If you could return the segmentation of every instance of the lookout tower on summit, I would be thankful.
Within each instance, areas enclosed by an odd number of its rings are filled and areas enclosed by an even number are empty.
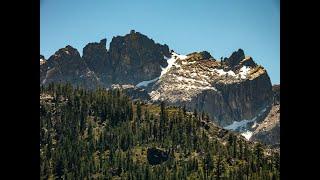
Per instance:
[[[135,30],[131,30],[130,33],[130,34],[134,34],[135,32]]]

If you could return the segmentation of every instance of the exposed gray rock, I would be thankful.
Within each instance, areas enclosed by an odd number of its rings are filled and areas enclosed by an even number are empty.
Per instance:
[[[148,162],[150,165],[155,165],[160,164],[168,160],[169,156],[168,153],[165,152],[157,148],[148,148],[147,152],[147,156]]]
[[[273,89],[273,105],[265,119],[260,123],[259,123],[254,131],[252,136],[249,140],[255,141],[259,141],[266,144],[271,145],[275,147],[279,147],[280,143],[280,92],[280,85],[274,85],[272,89]]]
[[[238,50],[232,53],[230,57],[225,60],[226,65],[232,69],[237,65],[244,59],[245,59],[245,55],[243,50],[242,49],[238,49]]]
[[[112,74],[113,69],[111,65],[111,60],[110,60],[108,52],[106,48],[106,44],[107,40],[106,39],[102,39],[99,43],[90,43],[86,45],[83,49],[83,54],[82,58],[86,63],[89,69],[93,71],[99,77],[100,81],[100,83],[107,87],[112,84]]]
[[[85,63],[81,58],[79,52],[74,48],[68,45],[64,48],[60,49],[53,55],[48,59],[46,63],[40,66],[40,84],[48,84],[52,82],[59,82],[63,83],[68,82],[76,86],[83,86],[89,88],[94,88],[99,86],[99,80],[93,71],[90,70]]]
[[[167,45],[161,45],[156,43],[151,39],[144,35],[138,32],[132,31],[129,35],[122,36],[118,36],[113,38],[110,44],[110,58],[112,62],[113,74],[113,82],[123,84],[136,84],[142,81],[153,79],[159,76],[161,72],[161,67],[166,67],[167,63],[163,56],[170,57],[169,49]]]
[[[280,103],[280,84],[276,85],[274,85],[272,86],[273,94],[273,101],[274,105],[279,105]]]
[[[113,84],[121,84],[119,85],[131,84],[130,87],[120,87],[132,98],[147,101],[151,99],[152,102],[166,101],[168,105],[185,106],[190,110],[197,109],[199,112],[204,111],[208,113],[211,119],[221,126],[229,125],[236,121],[240,121],[244,119],[252,119],[263,109],[271,106],[273,97],[271,82],[266,70],[263,67],[256,64],[251,57],[246,57],[242,49],[233,52],[229,58],[225,58],[224,62],[217,61],[206,51],[192,53],[185,56],[169,51],[169,46],[156,43],[151,39],[140,33],[133,30],[128,35],[114,37],[111,42],[109,51],[106,48],[106,39],[102,39],[100,42],[90,43],[83,48],[83,57],[80,57],[79,52],[71,46],[67,46],[59,50],[40,66],[40,84],[46,85],[51,82],[69,82],[75,85],[80,85],[90,89],[100,86],[109,88]],[[148,86],[134,87],[143,81],[153,81]],[[169,68],[167,60],[169,58],[174,61]],[[165,71],[161,68],[166,67]]]
[[[211,118],[221,126],[225,126],[230,124],[235,121],[254,118],[260,111],[268,106],[272,103],[272,88],[270,79],[266,71],[263,67],[254,65],[252,67],[241,64],[247,60],[244,56],[243,51],[239,50],[238,54],[233,53],[229,59],[236,59],[231,62],[238,62],[238,64],[232,64],[239,69],[236,71],[226,71],[220,68],[228,65],[221,65],[221,62],[203,59],[199,53],[191,53],[187,58],[181,59],[177,59],[174,66],[153,85],[150,95],[153,101],[165,101],[171,105],[181,106],[185,105],[190,110],[196,109],[200,111],[208,112]],[[243,58],[242,61],[236,58]]]

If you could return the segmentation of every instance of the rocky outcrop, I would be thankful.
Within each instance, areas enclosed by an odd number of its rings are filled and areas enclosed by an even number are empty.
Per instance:
[[[52,82],[59,82],[63,83],[68,82],[76,86],[83,86],[89,88],[96,88],[99,84],[99,80],[93,71],[90,70],[80,56],[79,52],[74,48],[68,45],[64,48],[58,50],[55,54],[50,57],[46,63],[40,66],[40,84],[48,84]]]
[[[272,86],[273,96],[273,104],[275,105],[279,105],[280,103],[280,84],[276,85],[274,85]]]
[[[136,84],[139,82],[155,78],[159,76],[161,71],[161,67],[166,67],[167,63],[164,58],[164,56],[170,56],[169,49],[167,45],[161,45],[156,43],[151,39],[144,35],[138,32],[133,31],[129,34],[124,36],[118,36],[113,38],[110,44],[110,58],[112,62],[112,67],[114,68],[113,75],[113,81],[122,84]]]
[[[214,60],[210,53],[206,51],[201,51],[203,52],[194,52],[190,54],[186,55],[188,56],[188,61],[195,61],[202,60],[206,60],[211,59],[209,60]]]
[[[250,56],[245,56],[244,51],[241,49],[236,50],[238,51],[233,52],[229,58],[225,58],[223,65],[225,70],[228,71],[230,70],[235,71],[239,70],[242,66],[250,67],[254,67],[258,66],[256,64]]]
[[[275,147],[279,147],[280,143],[280,85],[275,85],[272,87],[273,91],[273,105],[271,109],[265,119],[260,123],[259,123],[254,131],[252,136],[250,140],[255,141],[259,141],[266,144],[271,145]]]
[[[82,58],[85,62],[90,70],[94,72],[99,77],[100,81],[104,86],[108,86],[111,85],[112,81],[112,70],[111,61],[107,50],[106,47],[107,40],[106,39],[102,39],[99,43],[90,43],[86,45],[83,49],[83,54]]]
[[[271,104],[272,100],[272,88],[270,79],[266,71],[263,67],[257,65],[253,62],[252,58],[244,56],[243,50],[239,50],[238,52],[231,55],[224,64],[213,59],[215,58],[206,59],[199,53],[193,53],[185,57],[175,59],[173,65],[153,86],[150,95],[153,101],[166,101],[168,104],[180,106],[186,105],[189,110],[197,109],[199,111],[203,111],[208,112],[211,118],[221,126],[226,126],[231,124],[235,121],[240,121],[246,119],[252,119],[262,110]],[[226,71],[228,68],[231,70]]]
[[[259,124],[255,131],[254,131],[252,136],[250,140],[255,141],[259,141],[269,145],[278,146],[280,145],[280,106],[278,105],[275,106],[274,105],[268,115],[263,122]]]
[[[239,64],[241,60],[245,59],[245,55],[243,50],[242,49],[238,49],[238,50],[232,53],[230,57],[225,60],[225,64],[232,69],[237,65]]]
[[[169,46],[156,43],[151,39],[140,33],[132,30],[129,35],[113,37],[109,50],[106,47],[107,40],[103,38],[100,42],[90,43],[83,48],[83,56],[80,57],[79,52],[71,46],[67,46],[59,50],[46,61],[40,65],[40,84],[46,85],[51,82],[69,82],[75,85],[80,85],[89,88],[95,88],[98,86],[109,88],[114,84],[119,84],[123,90],[133,99],[140,99],[146,101],[156,102],[165,101],[170,105],[185,106],[192,111],[195,109],[209,113],[210,118],[221,126],[227,126],[235,122],[256,118],[262,110],[270,108],[273,101],[273,94],[270,79],[265,69],[261,66],[256,64],[252,58],[245,55],[244,51],[240,49],[232,53],[230,57],[221,62],[216,60],[209,52],[205,51],[192,53],[185,56],[169,50]]]
[[[49,58],[50,63],[48,65],[41,67],[40,80],[40,84],[47,84],[50,82],[70,82],[75,85],[83,84],[86,87],[93,88],[97,82],[100,86],[109,87],[113,84],[134,84],[148,79],[157,77],[160,75],[162,68],[168,65],[164,57],[170,57],[169,47],[167,45],[163,45],[156,43],[151,39],[140,33],[132,30],[128,35],[114,37],[111,42],[109,52],[106,46],[107,40],[103,38],[100,42],[88,43],[83,49],[83,55],[81,58],[78,51],[70,46],[61,49]],[[87,76],[92,76],[94,83],[94,85],[86,81],[89,77],[85,77],[87,72]],[[84,80],[78,80],[79,76]],[[44,64],[42,60],[39,64]],[[48,73],[49,78],[45,78]]]
[[[147,156],[148,162],[150,165],[155,165],[160,164],[168,160],[169,156],[166,152],[157,148],[148,148],[147,152]]]
[[[193,108],[199,109],[209,113],[213,119],[217,120],[221,126],[226,126],[230,124],[234,121],[240,121],[246,119],[251,119],[255,117],[262,109],[268,105],[268,92],[264,92],[266,89],[262,89],[255,91],[253,86],[260,83],[264,81],[263,78],[259,79],[254,82],[238,84],[225,85],[217,84],[218,85],[217,91],[205,91],[192,99],[191,104],[193,104]],[[264,96],[258,96],[261,91]],[[254,91],[250,92],[250,89]]]

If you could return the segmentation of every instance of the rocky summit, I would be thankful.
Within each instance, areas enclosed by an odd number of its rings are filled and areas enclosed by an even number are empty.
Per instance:
[[[59,82],[63,83],[68,82],[75,85],[82,86],[90,88],[95,87],[99,85],[99,79],[94,72],[90,70],[86,64],[82,59],[78,51],[74,48],[68,45],[64,48],[61,48],[44,63],[40,67],[40,84],[48,84],[52,82]],[[40,61],[41,63],[41,58]]]
[[[228,125],[235,121],[254,118],[260,111],[269,106],[272,100],[272,88],[269,76],[264,68],[255,64],[251,57],[245,57],[243,50],[239,49],[223,62],[217,61],[210,56],[204,56],[203,53],[193,53],[186,56],[180,55],[173,53],[168,61],[170,63],[168,68],[163,70],[164,72],[152,86],[150,93],[152,101],[165,101],[172,105],[185,106],[189,109],[196,109],[200,111],[204,111],[209,113],[210,117],[222,126]]]
[[[78,51],[69,45],[59,50],[48,59],[48,63],[44,63],[44,58],[40,57],[41,72],[40,75],[40,84],[46,85],[51,82],[65,82],[67,81],[78,85],[80,84],[90,89],[94,88],[98,85],[104,87],[109,87],[113,84],[135,84],[146,79],[151,79],[159,76],[161,72],[161,67],[167,67],[167,61],[162,57],[166,56],[170,56],[169,48],[167,45],[163,45],[156,43],[151,39],[140,33],[132,30],[128,35],[113,37],[110,46],[109,51],[106,47],[107,39],[103,39],[99,42],[89,43],[83,48],[83,56],[81,57]],[[88,81],[92,81],[92,83],[88,83]]]
[[[108,50],[106,44],[108,39],[103,39],[99,42],[89,43],[83,49],[83,56],[81,57],[78,51],[69,45],[59,50],[47,60],[40,54],[40,85],[47,85],[52,82],[69,82],[73,85],[79,85],[93,90],[98,87],[123,89],[126,93],[134,99],[139,99],[152,103],[158,103],[164,100],[168,105],[184,106],[190,111],[206,112],[212,121],[227,129],[240,132],[248,139],[264,139],[266,143],[278,141],[274,139],[259,138],[266,134],[263,130],[273,128],[274,122],[269,114],[277,114],[280,105],[279,94],[275,89],[280,89],[280,87],[274,87],[274,92],[266,69],[257,63],[241,49],[236,50],[227,58],[216,60],[208,51],[196,52],[185,55],[180,54],[170,49],[166,44],[162,45],[140,33],[133,30],[127,35],[113,37]],[[253,125],[263,122],[266,117],[272,126],[257,128],[252,128]],[[279,131],[272,129],[271,133]]]
[[[161,67],[167,66],[167,61],[162,57],[169,56],[169,49],[167,45],[161,45],[155,42],[139,32],[131,31],[130,34],[123,36],[118,36],[113,38],[110,44],[110,48],[109,53],[113,71],[113,83],[128,83],[133,84],[137,83],[146,79],[152,79],[159,76],[161,71]]]

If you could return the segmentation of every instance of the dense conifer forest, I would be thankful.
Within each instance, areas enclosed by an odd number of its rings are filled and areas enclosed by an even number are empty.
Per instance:
[[[279,179],[280,173],[280,154],[258,143],[247,141],[238,134],[227,131],[210,122],[206,113],[200,112],[187,112],[184,107],[173,107],[167,106],[163,103],[157,104],[152,104],[131,100],[119,90],[107,90],[99,88],[91,91],[73,87],[69,84],[50,84],[46,87],[40,86],[40,173],[41,179],[166,179],[235,179],[239,180],[256,179]]]

